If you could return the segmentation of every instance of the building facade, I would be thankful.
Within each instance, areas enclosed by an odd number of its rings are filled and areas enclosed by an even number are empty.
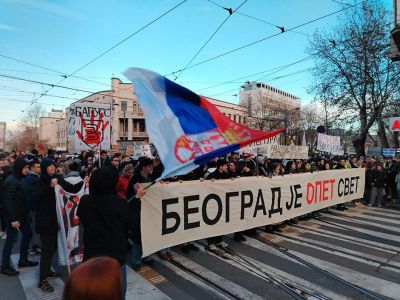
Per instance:
[[[6,122],[0,122],[0,149],[5,149],[6,135]]]
[[[88,103],[109,104],[112,110],[111,119],[111,142],[112,148],[124,151],[127,145],[140,141],[151,142],[147,133],[144,113],[138,103],[136,94],[132,83],[123,83],[119,78],[111,78],[111,89],[97,92],[86,97],[76,102],[83,103]],[[49,116],[40,119],[40,128],[39,133],[41,141],[46,141],[48,147],[59,150],[68,150],[67,129],[67,121],[64,112],[52,110]],[[226,116],[236,122],[254,127],[251,121],[255,116],[249,116],[249,107],[241,104],[239,105],[212,98],[204,97],[213,104]],[[287,95],[289,96],[280,95],[283,100],[279,100],[275,106],[282,107],[282,102],[288,99],[293,100],[284,105],[290,109],[294,107],[299,107],[299,98]],[[246,93],[256,95],[257,91],[247,88]],[[274,101],[277,97],[271,97]],[[243,97],[247,96],[247,94],[243,94]],[[257,108],[253,105],[253,109]]]
[[[55,149],[58,147],[59,141],[57,122],[66,118],[64,112],[65,111],[52,109],[48,114],[48,116],[39,118],[39,141],[46,144],[50,148]]]
[[[300,98],[290,93],[276,88],[264,83],[258,82],[247,82],[241,87],[240,96],[240,106],[247,108],[248,120],[248,125],[257,129],[270,131],[282,128],[288,128],[284,136],[285,141],[281,141],[287,143],[287,135],[292,136],[295,134],[299,127],[300,117],[300,106],[301,108]]]

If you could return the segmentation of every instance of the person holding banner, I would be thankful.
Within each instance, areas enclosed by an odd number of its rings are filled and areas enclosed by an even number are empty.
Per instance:
[[[209,175],[208,179],[212,180],[219,179],[229,179],[228,166],[228,162],[224,159],[219,159],[217,162],[217,168],[214,172]],[[219,255],[223,254],[223,250],[217,248],[217,247],[224,248],[228,247],[228,244],[223,240],[222,236],[215,236],[217,237],[213,237],[207,238],[208,247],[207,247],[210,251],[215,253]],[[241,235],[242,237],[242,233],[238,233]],[[240,237],[236,237],[239,239],[240,241]]]
[[[36,232],[40,235],[41,245],[40,270],[39,281],[38,287],[41,291],[48,292],[53,292],[54,288],[49,283],[47,279],[50,277],[55,277],[59,275],[51,270],[51,265],[52,257],[57,247],[58,221],[57,222],[56,202],[54,188],[58,183],[65,191],[73,193],[80,191],[84,182],[82,181],[74,185],[66,181],[59,175],[55,174],[56,168],[53,160],[46,158],[41,162],[41,173],[39,181],[32,186],[32,194],[35,205],[35,216]]]
[[[142,258],[141,228],[141,221],[140,217],[141,213],[141,196],[137,193],[141,183],[148,183],[148,184],[152,182],[151,177],[154,167],[153,160],[144,156],[139,162],[138,168],[136,172],[129,182],[127,190],[126,197],[128,200],[129,208],[129,212],[132,217],[130,220],[130,237],[132,241],[132,255],[131,260],[132,266],[135,270],[139,270],[142,263],[152,264],[153,263],[152,259],[148,257]]]

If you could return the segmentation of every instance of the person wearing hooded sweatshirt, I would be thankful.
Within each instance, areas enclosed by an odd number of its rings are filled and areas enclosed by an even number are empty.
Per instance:
[[[118,173],[109,168],[101,168],[94,171],[90,179],[89,190],[89,195],[85,195],[81,198],[77,213],[83,227],[84,260],[99,256],[107,256],[116,259],[120,264],[123,282],[122,295],[125,295],[126,289],[126,246],[127,234],[130,223],[129,219],[130,217],[127,201],[117,195],[116,187],[119,179]],[[145,193],[140,192],[140,196]]]
[[[54,188],[58,183],[65,191],[72,193],[78,193],[82,187],[84,182],[82,181],[74,185],[66,181],[59,175],[55,173],[56,169],[54,163],[51,159],[45,158],[41,163],[41,173],[39,181],[34,185],[32,187],[32,195],[34,199],[35,207],[35,217],[36,231],[40,236],[41,243],[40,274],[38,288],[43,291],[48,292],[53,292],[54,288],[49,283],[47,279],[51,277],[58,277],[57,273],[51,271],[51,265],[52,257],[57,247],[57,240],[58,226],[56,210],[56,202]]]
[[[13,246],[17,240],[19,230],[23,234],[20,251],[20,259],[18,264],[18,268],[38,266],[38,262],[32,262],[27,259],[29,245],[33,234],[28,216],[29,214],[29,202],[26,187],[23,182],[23,178],[27,175],[29,171],[28,162],[21,159],[17,159],[14,164],[13,169],[13,174],[6,179],[3,186],[3,198],[4,214],[7,224],[7,238],[3,250],[3,257],[1,271],[2,274],[11,276],[20,274],[10,266],[10,258]]]

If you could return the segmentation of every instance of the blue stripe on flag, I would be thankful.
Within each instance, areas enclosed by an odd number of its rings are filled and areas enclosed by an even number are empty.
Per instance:
[[[198,95],[187,89],[165,78],[165,88],[167,103],[170,108],[178,119],[183,131],[187,134],[196,134],[215,129],[217,126],[208,111],[200,106],[200,99]]]

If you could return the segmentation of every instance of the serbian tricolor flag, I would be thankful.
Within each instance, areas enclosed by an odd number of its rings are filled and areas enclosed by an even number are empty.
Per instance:
[[[266,132],[255,130],[233,121],[220,112],[217,108],[203,97],[198,95],[186,88],[158,74],[148,70],[139,68],[129,68],[124,75],[131,81],[139,103],[145,114],[146,126],[151,141],[155,146],[165,169],[162,175],[158,180],[169,177],[186,174],[197,167],[206,163],[214,158],[219,157],[239,149],[251,143],[269,138],[281,133],[284,129],[277,130],[272,132]]]

